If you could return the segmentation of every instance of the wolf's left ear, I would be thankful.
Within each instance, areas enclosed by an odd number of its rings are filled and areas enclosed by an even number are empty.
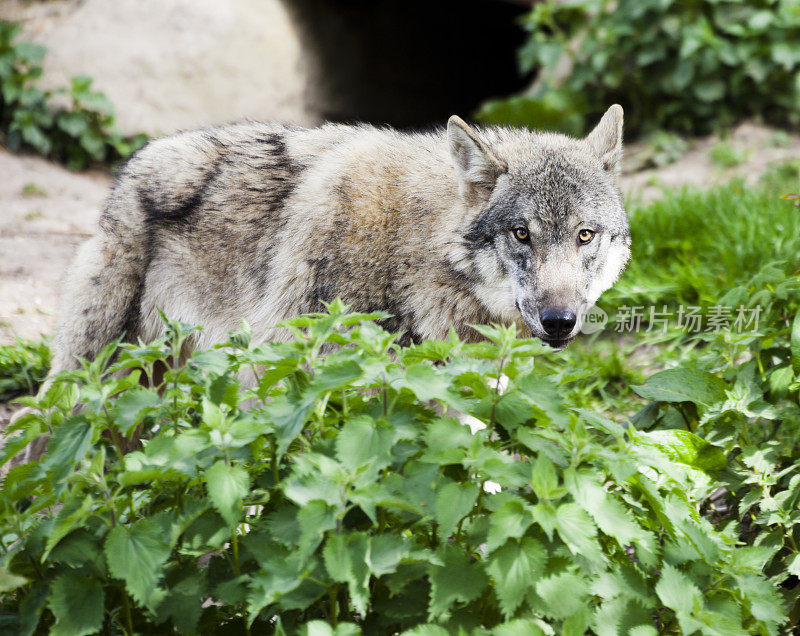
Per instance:
[[[498,177],[507,170],[507,165],[494,154],[462,119],[454,115],[448,120],[447,131],[448,144],[452,162],[459,180],[460,194],[470,203],[480,196],[487,198],[493,188]]]
[[[615,104],[609,108],[593,131],[587,136],[586,141],[600,159],[605,169],[614,173],[619,173],[619,164],[622,153],[623,111],[621,105]]]

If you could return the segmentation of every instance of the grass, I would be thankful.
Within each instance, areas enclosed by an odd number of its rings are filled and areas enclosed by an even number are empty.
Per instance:
[[[24,197],[44,197],[48,196],[47,191],[35,183],[31,182],[24,185],[21,192]]]
[[[742,164],[747,160],[748,154],[747,150],[735,148],[728,140],[720,140],[709,150],[709,156],[713,164],[719,168],[724,169],[738,166]]]
[[[800,250],[800,215],[790,200],[780,199],[783,194],[798,190],[798,161],[773,167],[755,187],[738,180],[705,191],[685,188],[668,194],[658,201],[630,209],[632,248],[632,262],[614,289],[607,293],[605,301],[614,305],[714,305],[730,289],[751,279],[769,263],[779,261],[796,261]]]

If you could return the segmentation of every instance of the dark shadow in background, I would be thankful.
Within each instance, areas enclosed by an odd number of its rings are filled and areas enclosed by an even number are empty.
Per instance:
[[[527,82],[517,71],[516,53],[526,37],[517,19],[526,12],[525,3],[499,0],[283,0],[299,33],[308,65],[308,106],[322,121],[361,121],[405,127],[422,127],[443,122],[451,113],[469,117],[484,99],[511,94],[523,88]]]

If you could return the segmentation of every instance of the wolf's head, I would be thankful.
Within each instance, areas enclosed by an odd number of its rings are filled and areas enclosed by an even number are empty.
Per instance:
[[[607,111],[595,129],[585,139],[574,139],[563,135],[497,128],[474,130],[457,117],[450,118],[447,129],[449,149],[459,184],[460,194],[469,210],[453,265],[471,279],[477,296],[489,311],[505,320],[522,318],[534,336],[557,348],[565,347],[579,331],[582,314],[615,282],[630,256],[628,222],[616,181],[621,154],[623,111],[617,104]]]

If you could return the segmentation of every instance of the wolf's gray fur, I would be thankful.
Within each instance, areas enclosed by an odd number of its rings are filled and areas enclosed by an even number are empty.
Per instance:
[[[390,330],[404,330],[406,340],[445,337],[451,324],[464,339],[477,337],[469,323],[524,322],[533,334],[557,346],[564,346],[580,328],[568,319],[614,283],[629,257],[628,224],[616,183],[616,168],[621,152],[622,109],[613,105],[587,139],[504,128],[472,129],[454,116],[445,131],[411,135],[369,126],[327,125],[311,130],[260,123],[246,123],[189,132],[151,142],[124,166],[102,214],[97,235],[82,246],[66,278],[54,357],[54,371],[76,367],[76,357],[92,357],[114,338],[149,340],[161,334],[158,308],[172,318],[205,325],[195,347],[221,341],[245,318],[258,338],[283,337],[269,328],[288,316],[322,309],[321,303],[339,296],[357,311],[386,310],[395,316],[385,322]],[[577,238],[583,229],[595,232],[586,245]]]

